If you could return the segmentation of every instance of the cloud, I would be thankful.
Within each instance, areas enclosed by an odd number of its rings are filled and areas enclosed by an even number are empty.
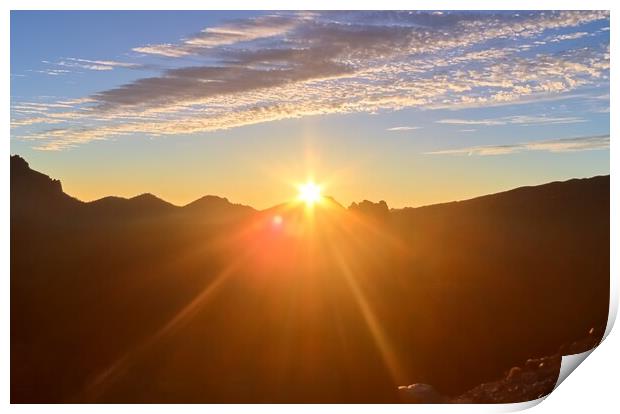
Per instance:
[[[609,21],[609,12],[588,11],[475,13],[447,12],[440,15],[426,12],[370,12],[281,13],[234,21],[193,34],[175,43],[139,46],[133,50],[144,54],[165,56],[174,62],[174,68],[84,97],[89,100],[54,116],[66,120],[66,127],[12,132],[21,139],[37,141],[39,148],[53,147],[59,149],[110,137],[135,134],[170,135],[213,131],[284,119],[326,114],[391,111],[407,108],[476,107],[522,102],[531,99],[554,99],[568,92],[609,83],[609,44],[535,54],[517,46],[524,42],[533,44],[548,37],[548,31],[577,28],[595,21]],[[521,117],[487,121],[524,125],[533,124],[583,122],[578,117],[548,117],[544,120],[539,117]],[[63,62],[106,70],[124,62],[67,58]],[[479,122],[459,125],[485,125]]]
[[[133,48],[132,50],[139,53],[172,57],[181,57],[194,54],[199,54],[207,50],[217,47],[271,37],[283,34],[290,30],[297,24],[297,20],[291,17],[278,15],[269,15],[250,19],[238,20],[218,27],[206,28],[199,33],[192,35],[179,44],[164,43],[147,45]]]
[[[388,131],[407,131],[420,129],[422,127],[416,126],[400,126],[398,127],[393,127],[385,129]]]
[[[595,136],[557,139],[502,145],[476,146],[463,148],[437,151],[426,153],[433,155],[477,155],[481,156],[510,154],[528,151],[567,152],[591,150],[601,150],[609,148],[610,140],[610,135]]]
[[[61,69],[46,69],[42,70],[30,70],[30,72],[38,73],[52,76],[56,76],[66,74],[70,72],[69,70]]]
[[[142,66],[135,63],[123,62],[108,60],[92,60],[69,57],[56,63],[56,65],[65,67],[91,70],[98,71],[108,71],[118,67],[123,68],[136,68]],[[42,61],[45,63],[52,64],[47,61]]]
[[[541,116],[536,116],[518,115],[487,119],[444,119],[436,121],[436,123],[454,125],[474,125],[489,126],[512,125],[520,125],[525,126],[547,124],[567,124],[587,122],[587,120],[579,117],[555,117],[543,115]]]
[[[547,38],[546,41],[553,43],[555,43],[567,40],[573,40],[581,38],[589,35],[589,33],[587,32],[577,32],[575,33],[558,35],[552,36]]]
[[[159,55],[167,57],[174,57],[172,58],[182,57],[190,54],[191,53],[183,48],[180,48],[175,45],[166,43],[167,44],[159,44],[149,45],[133,48],[132,50],[139,53],[154,55]]]

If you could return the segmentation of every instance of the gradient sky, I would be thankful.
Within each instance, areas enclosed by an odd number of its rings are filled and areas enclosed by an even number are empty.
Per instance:
[[[226,197],[235,202],[265,208],[295,197],[295,184],[311,176],[344,205],[364,199],[385,200],[392,207],[415,206],[467,198],[526,185],[609,173],[609,13],[603,12],[161,12],[46,12],[12,11],[11,16],[11,152],[24,156],[32,167],[62,181],[65,192],[87,201],[108,195],[133,196],[147,191],[180,206],[209,193]]]

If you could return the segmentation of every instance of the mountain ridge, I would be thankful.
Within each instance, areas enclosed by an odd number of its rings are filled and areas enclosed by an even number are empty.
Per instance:
[[[36,170],[30,168],[28,162],[19,155],[11,155],[11,177],[17,174],[29,173],[41,184],[45,179],[49,180],[50,193],[60,192],[68,197],[85,205],[95,206],[106,203],[123,203],[142,204],[142,207],[154,207],[162,210],[183,209],[193,210],[206,207],[234,206],[243,209],[266,212],[278,209],[287,202],[277,204],[260,210],[248,205],[230,202],[228,198],[215,195],[205,195],[184,205],[177,205],[169,202],[151,193],[146,192],[132,197],[126,197],[111,195],[90,201],[83,201],[66,193],[62,189],[62,184],[60,180],[52,178]],[[419,212],[478,203],[506,196],[522,196],[535,189],[553,189],[559,185],[571,185],[591,181],[602,182],[609,181],[610,174],[579,178],[571,178],[563,181],[558,180],[536,185],[525,185],[498,192],[481,195],[466,199],[443,202],[413,207],[392,208],[383,200],[375,202],[364,199],[358,202],[352,202],[349,207],[344,207],[332,196],[323,196],[326,200],[347,210],[354,210],[360,212],[368,212],[372,214],[384,214],[386,209],[391,213],[410,212]],[[11,182],[13,188],[13,178]]]
[[[167,212],[187,210],[198,210],[211,207],[218,203],[220,208],[224,205],[255,210],[252,207],[233,203],[226,198],[213,195],[206,195],[183,206],[177,206],[151,193],[144,193],[131,197],[126,197],[111,195],[90,201],[83,201],[64,192],[60,181],[31,168],[26,160],[18,155],[11,155],[11,190],[16,192],[17,197],[25,191],[29,197],[36,197],[37,193],[49,195],[58,199],[68,198],[74,201],[76,205],[80,205],[90,209],[106,208],[138,210],[143,209],[156,209],[162,212]]]

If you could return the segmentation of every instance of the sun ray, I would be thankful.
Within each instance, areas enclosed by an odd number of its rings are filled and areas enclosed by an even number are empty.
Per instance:
[[[345,280],[348,285],[370,333],[395,384],[402,383],[402,379],[405,378],[396,353],[382,328],[356,279],[354,274],[349,264],[339,251],[332,245],[331,251],[336,262]]]
[[[73,397],[75,401],[87,401],[94,402],[107,388],[115,379],[121,376],[131,364],[136,362],[137,358],[162,339],[170,334],[184,323],[188,322],[220,289],[225,282],[251,257],[257,246],[253,246],[245,254],[240,256],[221,271],[206,284],[203,290],[198,293],[188,304],[183,307],[159,329],[146,338],[142,342],[130,349],[120,356],[99,373],[91,382],[87,384],[79,394]]]

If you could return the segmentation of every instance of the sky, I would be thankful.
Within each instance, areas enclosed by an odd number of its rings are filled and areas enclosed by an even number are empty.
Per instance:
[[[597,11],[517,11],[513,12],[421,11],[318,12],[174,11],[11,11],[11,152],[25,157],[31,167],[62,181],[64,191],[86,202],[110,195],[129,197],[148,192],[180,206],[208,194],[226,197],[231,201],[264,209],[295,197],[296,185],[312,178],[343,205],[362,200],[385,200],[390,207],[417,206],[469,198],[522,186],[609,173],[609,13]]]

